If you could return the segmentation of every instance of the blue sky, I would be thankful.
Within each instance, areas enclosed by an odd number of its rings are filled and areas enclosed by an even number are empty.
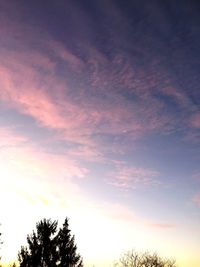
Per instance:
[[[198,253],[200,210],[200,169],[199,165],[200,153],[200,95],[199,86],[200,30],[199,5],[198,1],[77,1],[6,1],[2,0],[0,4],[0,148],[0,157],[2,229],[5,242],[3,247],[4,261],[15,258],[17,251],[26,240],[26,234],[33,229],[36,221],[42,217],[48,216],[54,219],[61,219],[68,215],[71,220],[71,227],[77,237],[77,242],[85,261],[86,266],[108,266],[124,251],[129,249],[157,251],[164,256],[175,257],[181,266],[199,266],[200,260]],[[109,243],[102,249],[103,240],[102,236],[105,232]],[[12,234],[17,230],[16,243],[12,239]],[[9,223],[16,220],[16,229]]]

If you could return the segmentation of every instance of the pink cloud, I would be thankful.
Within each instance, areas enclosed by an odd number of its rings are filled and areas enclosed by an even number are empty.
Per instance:
[[[186,139],[195,141],[196,137],[198,140],[198,136],[196,136],[196,133],[192,131],[191,127],[194,129],[199,129],[200,127],[200,113],[195,111],[194,106],[194,105],[191,100],[183,90],[181,91],[173,87],[168,87],[163,89],[163,93],[167,96],[169,96],[173,97],[176,101],[182,108],[187,114],[182,118],[183,122],[182,120],[183,125],[188,125],[186,126],[190,129],[189,130],[187,134]],[[190,116],[187,115],[191,113],[192,111],[192,115]]]
[[[176,88],[171,86],[170,88],[169,86],[164,88],[160,91],[162,91],[164,95],[169,96],[170,96],[176,100],[178,104],[184,107],[189,107],[187,106],[191,103],[189,103],[189,99],[188,98],[184,92],[179,90]]]
[[[173,114],[163,112],[166,108],[164,102],[156,98],[153,93],[158,91],[165,94],[165,90],[157,89],[158,85],[157,76],[148,78],[146,73],[141,69],[134,66],[122,55],[116,55],[112,61],[107,60],[100,52],[94,52],[92,59],[91,83],[93,87],[112,100],[112,108],[115,108],[115,103],[118,108],[117,113],[113,112],[111,116],[117,115],[125,132],[135,136],[139,136],[150,131],[159,130],[165,132],[173,129],[177,123],[177,120]],[[131,95],[137,100],[134,103],[127,101]],[[126,116],[119,116],[120,112],[124,113],[125,108],[127,112]],[[176,97],[181,98],[181,93],[176,90]],[[114,90],[110,90],[107,88],[114,88]],[[151,89],[152,86],[155,89]]]
[[[157,229],[168,229],[173,228],[176,226],[174,224],[160,223],[153,223],[148,225],[150,226]]]
[[[15,133],[10,129],[6,128],[0,128],[0,147],[7,147],[20,145],[27,141],[27,139],[26,138]]]
[[[108,183],[114,185],[112,186],[118,187],[124,189],[134,189],[138,187],[151,186],[159,185],[161,183],[155,178],[160,174],[156,171],[152,170],[143,168],[131,167],[127,166],[122,162],[123,163],[118,162],[116,165],[116,171],[111,174]]]
[[[86,159],[90,161],[97,162],[101,162],[105,161],[103,154],[94,147],[90,147],[86,145],[75,148],[72,148],[68,150],[68,155],[71,155],[69,156],[82,159]]]
[[[137,113],[133,115],[129,107],[127,110],[122,106],[118,106],[116,102],[110,106],[110,102],[95,100],[90,105],[87,102],[80,105],[72,101],[67,95],[68,92],[67,85],[57,79],[57,78],[50,75],[42,77],[36,67],[31,67],[27,58],[27,65],[25,58],[21,64],[18,57],[11,56],[13,57],[7,58],[10,67],[2,66],[0,67],[1,78],[0,82],[3,89],[0,94],[0,98],[10,106],[14,107],[19,111],[32,117],[42,126],[57,130],[62,130],[62,134],[66,139],[83,143],[91,143],[90,135],[95,133],[118,134],[131,133],[129,134],[137,135],[145,129],[144,125],[136,119]],[[49,63],[44,60],[40,61],[40,57],[38,55],[38,62],[36,57],[34,64],[47,64],[49,67]],[[53,64],[49,71],[52,72]]]
[[[196,194],[193,198],[192,200],[196,205],[200,207],[200,194]]]
[[[33,117],[41,127],[46,127],[58,131],[62,138],[85,145],[93,149],[96,145],[91,136],[102,134],[113,135],[122,135],[127,137],[136,138],[152,131],[161,131],[165,133],[174,129],[180,121],[172,114],[165,114],[166,106],[153,95],[155,91],[174,98],[181,107],[189,108],[190,104],[186,95],[172,85],[170,80],[164,80],[165,87],[160,85],[161,70],[153,71],[158,59],[153,62],[151,66],[144,67],[138,66],[128,58],[126,54],[115,54],[111,59],[94,47],[83,42],[82,48],[88,56],[85,60],[66,48],[64,44],[54,40],[43,29],[38,29],[36,24],[33,31],[30,25],[21,25],[19,21],[21,9],[13,9],[12,5],[4,4],[9,10],[9,14],[16,13],[16,24],[4,14],[2,21],[2,26],[0,30],[5,40],[10,38],[16,42],[20,49],[15,51],[1,48],[1,75],[0,84],[3,89],[0,93],[0,98],[22,113]],[[57,72],[60,61],[68,69],[77,74],[77,80],[80,80],[80,88],[69,88],[69,84]],[[36,39],[38,46],[45,49],[42,54],[31,45]],[[197,118],[193,118],[191,123],[195,128],[199,128],[199,115]],[[77,101],[70,97],[70,91],[76,91]],[[134,103],[128,100],[130,93],[137,99]],[[136,53],[145,53],[140,47],[135,47]],[[80,12],[81,16],[89,23],[89,19]],[[22,48],[29,46],[28,52]],[[84,84],[84,79],[90,82]],[[121,16],[120,11],[115,12]],[[164,74],[166,70],[162,70]]]
[[[98,207],[98,212],[101,214],[105,214],[107,218],[108,217],[115,221],[122,221],[130,223],[136,223],[140,224],[141,222],[143,225],[144,221],[136,214],[135,214],[133,210],[132,210],[128,207],[119,203],[106,203],[102,202]]]
[[[76,192],[78,194],[80,189],[77,184],[78,179],[82,179],[87,177],[89,170],[81,165],[76,161],[66,156],[46,153],[42,151],[39,147],[35,148],[29,144],[18,147],[5,147],[1,150],[0,161],[0,173],[3,178],[0,182],[1,188],[6,188],[9,192],[12,190],[18,191],[24,194],[30,191],[34,194],[38,191],[43,190],[49,194],[53,194],[57,195],[61,191],[71,191],[70,195]]]
[[[194,180],[199,181],[200,181],[200,172],[195,172],[192,177]]]
[[[98,140],[93,140],[95,136],[112,135],[115,143],[115,147],[120,146],[117,152],[123,149],[121,144],[117,144],[117,136],[122,136],[128,138],[137,138],[146,133],[153,131],[161,130],[165,132],[173,127],[173,120],[170,116],[162,114],[163,104],[154,98],[148,91],[148,87],[149,83],[144,82],[140,87],[135,78],[135,69],[122,56],[118,55],[111,61],[106,58],[107,57],[93,47],[85,47],[88,51],[89,59],[85,62],[80,58],[65,48],[63,44],[52,40],[47,33],[44,33],[45,38],[41,38],[40,44],[45,46],[47,51],[51,51],[50,55],[34,50],[30,49],[28,54],[25,49],[20,52],[3,50],[0,69],[0,85],[3,89],[0,93],[0,100],[5,103],[10,107],[15,108],[18,112],[32,117],[37,122],[39,126],[52,130],[62,139],[79,144],[83,146],[82,151],[74,151],[79,157],[85,153],[91,158],[99,158],[105,144]],[[58,59],[62,60],[66,66],[74,72],[79,73],[78,79],[82,79],[81,72],[85,69],[89,69],[88,76],[90,83],[86,91],[83,82],[79,88],[72,88],[64,78],[56,74]],[[122,86],[129,89],[130,85],[138,90],[135,91],[138,100],[133,104],[128,101],[121,94],[118,89],[114,89],[110,90],[109,88],[118,88]],[[29,33],[24,29],[18,29],[22,36]],[[73,98],[71,92],[77,90],[76,98]]]
[[[193,127],[198,129],[199,127],[200,129],[200,113],[196,113],[192,115],[191,120],[191,124]]]
[[[20,112],[31,116],[42,126],[57,130],[63,130],[63,136],[67,139],[79,142],[81,138],[81,142],[87,142],[87,137],[88,129],[80,126],[85,125],[87,118],[86,112],[80,112],[79,107],[75,105],[66,98],[64,98],[61,92],[64,85],[58,83],[57,79],[53,81],[51,77],[40,77],[40,76],[35,68],[29,68],[24,64],[17,63],[10,60],[11,66],[9,69],[5,67],[0,68],[1,78],[0,82],[3,89],[0,93],[0,99],[5,102],[9,106],[16,108]],[[48,90],[53,87],[54,89],[52,96]],[[78,131],[82,127],[84,132]],[[85,135],[85,140],[81,137]],[[42,82],[42,78],[45,80]]]
[[[151,220],[148,218],[141,217],[128,207],[118,203],[109,204],[111,203],[107,203],[103,205],[101,206],[103,207],[98,207],[98,209],[100,212],[105,213],[106,211],[106,216],[107,216],[114,220],[127,222],[131,224],[136,224],[141,225],[148,228],[153,228],[159,230],[171,229],[175,227],[176,227],[176,225],[171,223],[163,223],[159,222],[159,219],[153,220]]]
[[[46,44],[46,46],[54,52],[57,57],[62,60],[69,65],[72,70],[80,72],[79,71],[84,68],[84,63],[81,59],[65,48],[63,44],[53,40],[48,41]]]
[[[71,199],[77,199],[80,194],[80,189],[77,183],[78,179],[84,179],[88,176],[89,170],[69,155],[47,153],[39,146],[34,146],[23,136],[16,134],[14,126],[13,128],[0,128],[0,145],[1,149],[0,158],[0,175],[3,179],[0,179],[0,187],[5,194],[5,199],[9,198],[12,199],[13,194],[18,194],[21,198],[25,198],[27,202],[32,199],[36,199],[40,196],[47,199],[54,196],[58,200],[67,196]]]

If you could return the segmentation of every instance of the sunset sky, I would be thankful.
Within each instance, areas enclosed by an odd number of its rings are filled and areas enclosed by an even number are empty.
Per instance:
[[[200,267],[200,63],[200,1],[146,0],[31,0],[0,0],[0,219],[3,244],[0,253],[3,262],[14,261],[21,246],[26,244],[26,235],[33,230],[37,221],[45,217],[63,222],[65,217],[69,216],[69,224],[86,267],[109,267],[124,251],[131,250],[157,252],[162,256],[176,259],[179,267]]]

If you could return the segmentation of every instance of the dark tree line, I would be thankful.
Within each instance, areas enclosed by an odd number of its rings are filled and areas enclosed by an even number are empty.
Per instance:
[[[36,231],[34,231],[29,235],[27,237],[28,246],[23,246],[18,254],[19,267],[56,267],[54,266],[63,267],[82,267],[83,265],[81,256],[77,252],[77,247],[75,243],[74,236],[71,236],[71,233],[69,229],[68,219],[66,218],[62,227],[59,230],[57,221],[52,221],[49,219],[44,219],[36,224]]]
[[[51,221],[51,219],[44,219],[36,224],[36,230],[27,236],[27,246],[22,246],[18,254],[18,259],[19,267],[83,267],[83,263],[82,258],[77,252],[77,247],[75,243],[74,237],[69,229],[68,218],[66,218],[62,226],[58,229],[58,221]],[[156,254],[151,254],[147,252],[143,253],[139,253],[134,251],[130,251],[123,255],[114,265],[116,267],[176,267],[175,261],[168,259],[164,259],[160,257]],[[0,245],[2,244],[1,239],[1,232],[0,235]],[[16,267],[15,263],[9,267]]]

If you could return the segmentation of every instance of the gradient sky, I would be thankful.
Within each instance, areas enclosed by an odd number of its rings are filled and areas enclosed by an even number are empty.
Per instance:
[[[26,243],[26,235],[34,229],[36,222],[44,217],[58,219],[61,224],[67,215],[70,219],[70,226],[75,236],[79,251],[84,258],[85,266],[109,266],[125,251],[130,249],[156,251],[162,256],[176,258],[180,267],[200,267],[200,227],[200,74],[200,1],[183,1],[164,0],[160,1],[88,0],[38,0],[28,1],[0,0],[0,211],[1,230],[4,242],[1,252],[4,262],[15,259],[20,246]]]

